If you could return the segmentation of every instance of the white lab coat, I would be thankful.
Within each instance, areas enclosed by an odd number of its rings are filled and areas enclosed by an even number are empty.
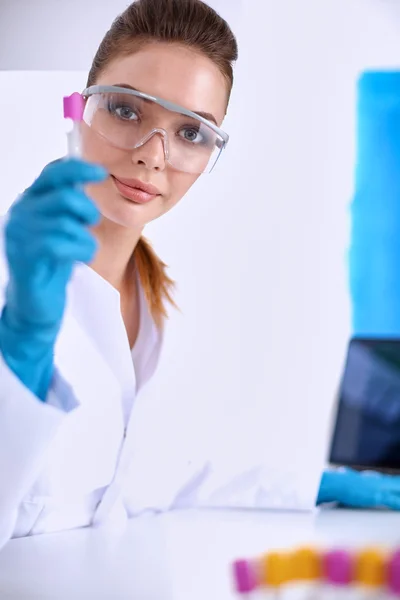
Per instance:
[[[0,356],[0,547],[10,538],[87,526],[121,522],[146,510],[163,511],[178,507],[205,506],[312,508],[318,486],[303,485],[301,473],[284,474],[284,484],[278,472],[275,478],[260,465],[241,465],[233,461],[222,463],[207,456],[205,447],[195,456],[186,454],[184,449],[170,460],[167,448],[156,449],[152,459],[144,459],[134,432],[135,412],[133,408],[156,369],[163,338],[151,318],[140,288],[141,323],[137,343],[131,353],[120,311],[118,292],[86,265],[78,264],[69,285],[65,315],[55,349],[55,373],[47,401],[42,403],[19,381]],[[0,228],[0,311],[4,303],[4,291],[7,281],[7,265],[4,255],[3,222]],[[173,419],[165,427],[173,427],[177,420]]]

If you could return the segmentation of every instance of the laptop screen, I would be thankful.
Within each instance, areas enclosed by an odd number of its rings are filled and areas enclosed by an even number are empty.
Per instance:
[[[336,418],[331,446],[330,459],[331,464],[362,467],[376,469],[391,469],[400,470],[400,339],[360,339],[354,338],[349,345],[344,372],[340,386]]]

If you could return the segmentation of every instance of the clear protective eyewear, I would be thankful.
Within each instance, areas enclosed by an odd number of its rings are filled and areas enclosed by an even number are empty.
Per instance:
[[[181,106],[130,88],[115,86],[94,85],[85,89],[81,94],[86,101],[83,119],[88,126],[112,145],[120,149],[131,150],[141,147],[155,135],[159,135],[162,141],[165,159],[175,170],[195,174],[209,173],[215,165],[222,151],[228,143],[229,136],[211,121]]]

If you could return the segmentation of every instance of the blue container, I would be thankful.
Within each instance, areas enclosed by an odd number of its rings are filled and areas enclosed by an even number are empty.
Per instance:
[[[356,159],[354,196],[351,205],[351,241],[349,251],[349,279],[352,308],[353,336],[375,338],[400,337],[400,71],[370,71],[362,74],[358,82],[357,98]]]

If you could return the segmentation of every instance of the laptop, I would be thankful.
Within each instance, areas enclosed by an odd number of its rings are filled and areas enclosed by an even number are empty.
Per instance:
[[[357,470],[371,470],[395,474],[400,473],[400,339],[371,339],[354,337],[349,344],[344,369],[334,410],[332,435],[330,448],[329,463],[336,466],[347,466]]]

